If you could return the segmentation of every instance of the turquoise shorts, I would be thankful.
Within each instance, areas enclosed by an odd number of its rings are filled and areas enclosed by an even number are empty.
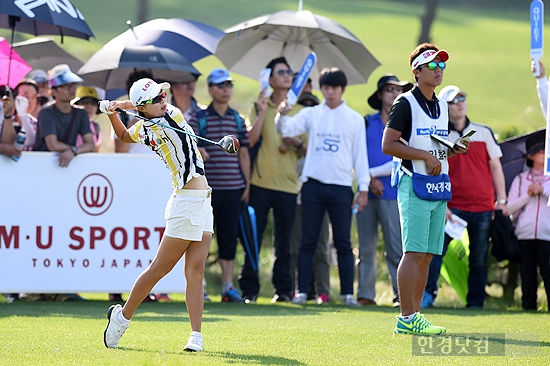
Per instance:
[[[437,254],[442,254],[444,238],[444,232],[447,201],[431,201],[423,200],[417,197],[413,190],[411,177],[404,173],[399,182],[397,199],[400,216],[403,248],[403,252],[413,252]]]

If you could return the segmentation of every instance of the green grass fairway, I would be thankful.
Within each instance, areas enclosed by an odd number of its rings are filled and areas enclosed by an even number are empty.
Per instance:
[[[190,331],[185,306],[181,296],[175,295],[178,301],[142,304],[135,315],[131,326],[122,339],[119,349],[107,349],[103,344],[103,334],[109,302],[95,300],[77,303],[0,303],[0,357],[2,365],[180,365],[184,364],[201,365],[439,365],[547,365],[550,361],[550,344],[549,315],[541,313],[478,311],[459,309],[431,309],[424,312],[434,324],[446,326],[449,333],[506,333],[506,356],[480,357],[432,357],[412,356],[412,342],[410,336],[392,334],[397,310],[390,307],[347,308],[341,305],[272,305],[265,299],[254,305],[218,303],[219,298],[205,306],[203,329],[205,353],[187,353],[182,351]]]

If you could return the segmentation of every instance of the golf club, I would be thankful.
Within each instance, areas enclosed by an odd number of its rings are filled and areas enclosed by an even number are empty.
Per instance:
[[[122,113],[144,120],[163,127],[171,129],[176,131],[181,132],[189,136],[194,137],[213,144],[219,146],[221,149],[230,154],[236,154],[239,150],[239,141],[237,137],[233,135],[227,135],[225,136],[217,142],[211,140],[188,132],[184,130],[170,126],[170,125],[159,123],[135,113],[124,110],[120,108],[116,108],[115,111]]]

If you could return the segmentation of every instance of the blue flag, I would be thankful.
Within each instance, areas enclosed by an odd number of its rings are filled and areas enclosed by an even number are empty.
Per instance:
[[[538,60],[543,56],[543,33],[544,19],[543,10],[544,6],[542,0],[532,0],[530,7],[530,19],[531,23],[530,42],[530,54],[531,58]]]
[[[317,57],[315,52],[311,52],[306,59],[301,68],[301,69],[295,79],[293,84],[291,88],[287,94],[287,100],[289,105],[294,105],[301,93],[316,62]]]

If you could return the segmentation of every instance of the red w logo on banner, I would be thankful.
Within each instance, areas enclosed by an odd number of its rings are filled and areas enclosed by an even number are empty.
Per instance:
[[[90,215],[95,216],[101,215],[107,211],[111,205],[113,200],[114,194],[112,185],[106,177],[96,172],[85,177],[78,186],[77,195],[79,205],[83,211]]]

